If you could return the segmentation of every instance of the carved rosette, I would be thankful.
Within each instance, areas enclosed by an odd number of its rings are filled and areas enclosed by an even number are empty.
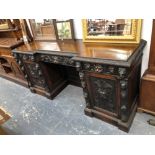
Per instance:
[[[99,73],[103,73],[105,69],[103,65],[99,64],[85,63],[83,65],[83,69],[87,71],[90,71]]]
[[[121,112],[121,119],[123,122],[127,122],[128,120],[129,113],[128,110],[128,81],[129,80],[125,79],[120,81],[121,95],[121,110],[120,108]]]
[[[72,60],[72,57],[65,56],[51,55],[41,55],[39,59],[39,61],[42,61],[50,63],[60,64],[64,65],[75,66],[74,60]]]
[[[119,66],[118,71],[120,78],[124,78],[125,77],[127,73],[127,69],[122,67],[120,67]]]

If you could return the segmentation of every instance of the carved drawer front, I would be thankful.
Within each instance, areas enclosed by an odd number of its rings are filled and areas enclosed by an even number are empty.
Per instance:
[[[92,75],[88,75],[87,77],[87,81],[89,88],[90,89],[88,89],[91,100],[91,105],[95,108],[103,109],[113,113],[117,113],[117,91],[116,84],[117,86],[116,80],[107,78],[103,78],[102,76]]]
[[[51,63],[64,65],[71,66],[75,66],[75,63],[72,59],[72,57],[66,56],[51,55],[46,55],[42,54],[40,57],[40,61]]]

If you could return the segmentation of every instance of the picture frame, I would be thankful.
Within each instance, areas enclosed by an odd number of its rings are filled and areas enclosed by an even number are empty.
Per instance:
[[[60,41],[67,40],[74,40],[75,38],[74,30],[73,19],[53,19],[54,24],[56,33],[56,36],[57,40],[62,40]]]
[[[83,42],[93,42],[112,43],[127,43],[138,44],[140,41],[141,37],[142,19],[82,19],[83,38]]]

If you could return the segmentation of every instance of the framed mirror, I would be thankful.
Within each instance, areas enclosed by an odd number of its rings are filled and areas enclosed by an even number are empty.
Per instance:
[[[55,31],[53,19],[31,19],[29,20],[31,28],[33,34],[34,40],[56,40],[56,36]]]
[[[23,32],[22,34],[20,19],[0,19],[0,32],[2,32],[4,33],[1,33],[1,37],[14,38],[16,38],[18,40],[23,40]]]
[[[83,34],[83,41],[86,42],[96,42],[113,43],[139,43],[141,38],[141,32],[142,20],[140,19],[84,19],[82,20]]]
[[[71,19],[31,19],[29,20],[31,28],[33,35],[34,40],[66,40],[70,40],[74,39],[74,33],[73,24],[73,20]]]
[[[14,31],[13,30],[15,31],[19,29],[20,29],[20,20],[18,19],[0,19],[0,30],[5,30],[3,31],[7,30],[10,31],[8,30],[12,31],[10,30]]]
[[[9,25],[8,24],[7,19],[0,19],[0,30],[4,30],[9,29]]]

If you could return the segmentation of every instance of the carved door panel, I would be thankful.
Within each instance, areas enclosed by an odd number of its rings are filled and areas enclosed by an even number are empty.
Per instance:
[[[92,73],[87,73],[86,75],[86,79],[88,88],[88,92],[90,97],[92,109],[93,108],[97,110],[103,110],[115,114],[113,115],[118,115],[118,87],[117,80],[115,78],[108,76]]]
[[[45,88],[46,83],[44,77],[42,76],[42,72],[38,63],[32,63],[24,62],[25,67],[29,76],[31,83],[33,86],[38,87]]]

